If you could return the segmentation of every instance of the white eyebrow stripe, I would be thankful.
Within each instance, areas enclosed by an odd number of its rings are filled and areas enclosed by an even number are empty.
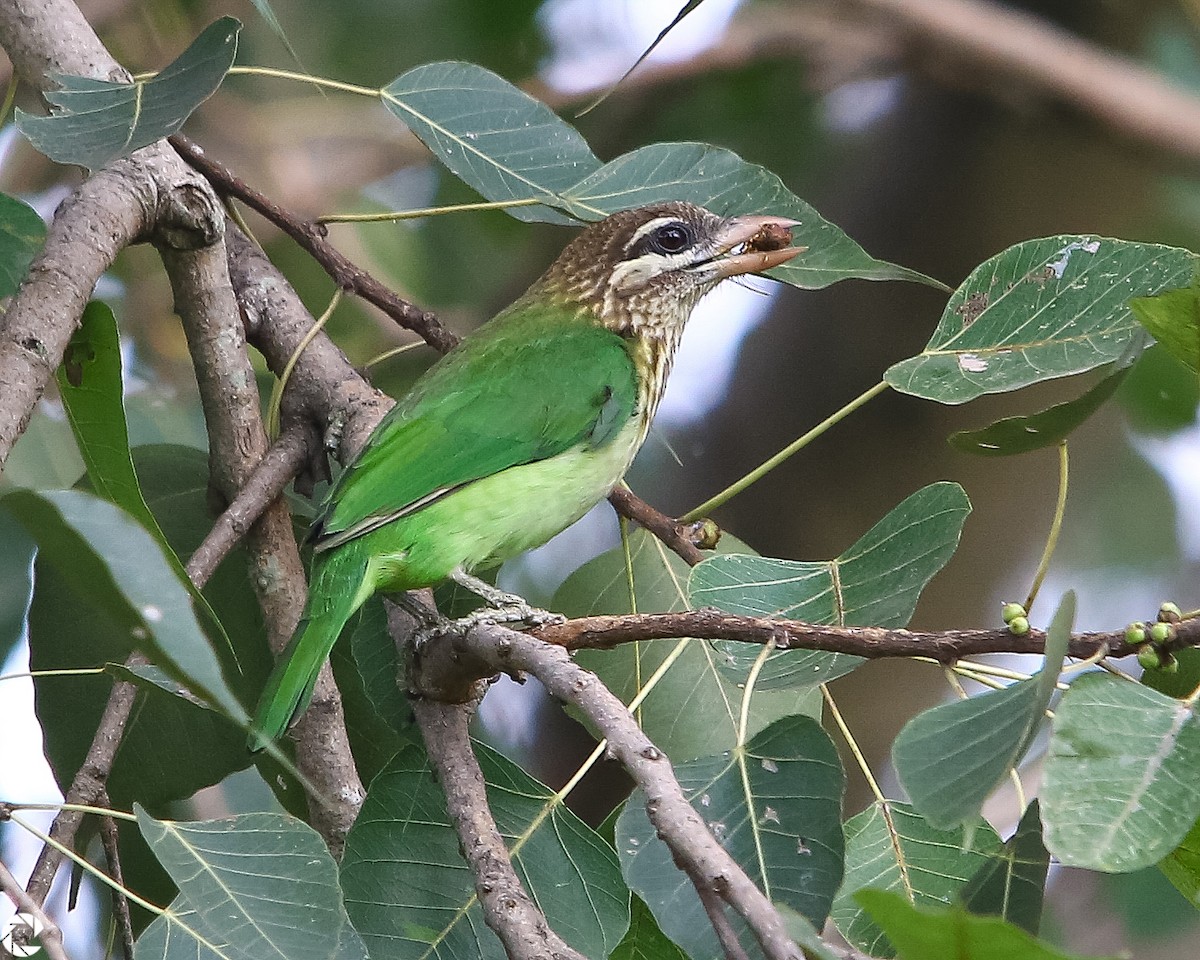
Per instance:
[[[688,227],[687,223],[676,216],[664,216],[649,221],[637,229],[624,247],[624,251],[628,252],[635,244],[645,236],[661,227],[673,224]]]

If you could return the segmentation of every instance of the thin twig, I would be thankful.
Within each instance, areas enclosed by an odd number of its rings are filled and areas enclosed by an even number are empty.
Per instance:
[[[20,912],[35,918],[40,925],[39,940],[49,960],[69,960],[63,942],[61,929],[44,912],[39,902],[29,895],[11,873],[2,861],[0,861],[0,890],[10,897]]]
[[[411,704],[439,782],[447,800],[447,812],[459,838],[461,850],[470,868],[486,924],[499,937],[510,960],[531,960],[550,957],[556,960],[584,960],[583,956],[568,945],[549,927],[546,918],[525,889],[512,866],[509,854],[489,808],[483,776],[470,743],[468,727],[474,703],[441,703],[417,697]]]
[[[283,431],[229,505],[216,521],[203,541],[186,563],[186,571],[197,587],[203,587],[221,562],[243,537],[270,504],[276,500],[309,457],[307,434],[296,425]]]
[[[703,525],[696,523],[681,523],[662,513],[634,494],[625,485],[617,485],[609,495],[609,501],[619,514],[637,523],[657,537],[692,567],[701,562],[705,557],[694,538],[704,530]]]
[[[112,816],[101,816],[100,821],[100,833],[109,875],[118,885],[112,889],[114,919],[119,933],[123,956],[127,960],[134,960],[134,935],[128,900],[120,888],[124,888],[125,884],[120,859],[118,829],[116,821]],[[99,800],[104,807],[110,805],[106,793]]]
[[[327,228],[319,224],[298,218],[243,181],[222,164],[208,157],[200,146],[181,134],[176,134],[168,140],[182,157],[209,180],[222,195],[235,197],[254,209],[289,235],[312,256],[340,287],[377,306],[400,325],[417,333],[438,351],[445,353],[455,345],[457,337],[441,325],[434,314],[400,298],[374,277],[354,264],[327,241]]]
[[[710,608],[687,611],[586,617],[536,628],[531,635],[569,650],[611,648],[627,642],[683,637],[763,643],[774,642],[779,650],[818,650],[870,658],[923,656],[946,664],[967,656],[994,653],[1044,653],[1045,633],[1036,629],[1019,636],[1006,629],[986,630],[913,631],[875,627],[838,627],[787,620],[729,614]],[[1078,633],[1071,638],[1068,656],[1085,659],[1107,645],[1109,657],[1118,658],[1136,654],[1137,646],[1127,642],[1122,631]],[[1168,648],[1179,649],[1200,644],[1200,620],[1182,622]]]
[[[750,960],[725,912],[725,904],[715,892],[702,884],[694,886],[727,960]]]
[[[64,798],[65,804],[88,805],[96,803],[105,793],[109,776],[138,692],[137,686],[133,682],[116,680],[98,724],[95,736]],[[55,875],[63,858],[56,846],[43,846],[26,887],[31,899],[40,904],[45,902]],[[73,847],[75,837],[84,815],[80,810],[64,809],[54,819],[48,834],[53,840],[68,848]],[[126,667],[146,663],[144,656],[135,652],[125,662]]]

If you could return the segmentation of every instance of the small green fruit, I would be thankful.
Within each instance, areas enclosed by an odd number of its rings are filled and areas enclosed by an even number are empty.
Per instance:
[[[1177,673],[1179,668],[1179,663],[1176,657],[1169,653],[1163,655],[1163,660],[1161,668],[1162,672],[1169,673]]]
[[[1168,623],[1179,623],[1182,618],[1182,612],[1179,606],[1175,602],[1166,601],[1161,604],[1157,616],[1158,621]]]
[[[1017,617],[1027,617],[1027,612],[1025,608],[1022,604],[1014,602],[1008,602],[1003,605],[1002,610],[1002,617],[1005,624],[1011,624]]]
[[[1149,627],[1149,635],[1152,642],[1159,644],[1164,643],[1172,639],[1174,635],[1174,630],[1172,624],[1161,622],[1156,622]]]
[[[1124,635],[1126,642],[1132,645],[1144,644],[1147,638],[1145,624],[1139,620],[1130,624],[1126,627]]]
[[[1147,644],[1139,648],[1137,655],[1138,662],[1145,670],[1157,670],[1161,668],[1163,664],[1159,651],[1151,644]]]
[[[1008,629],[1012,634],[1020,636],[1028,633],[1030,629],[1030,625],[1026,616],[1017,616],[1008,621]]]

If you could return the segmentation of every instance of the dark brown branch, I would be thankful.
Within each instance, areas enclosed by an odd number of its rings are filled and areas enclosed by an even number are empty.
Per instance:
[[[552,696],[581,710],[608,741],[611,754],[620,760],[645,795],[648,817],[678,864],[698,888],[704,887],[714,893],[745,919],[768,960],[800,960],[802,953],[788,935],[776,909],[714,837],[684,795],[667,757],[647,737],[625,705],[591,673],[575,663],[565,649],[544,643],[533,637],[492,625],[475,627],[453,643],[460,656],[485,664],[493,670],[526,672],[536,677]]]
[[[586,617],[536,628],[532,634],[543,640],[570,650],[611,648],[627,642],[683,637],[763,643],[773,642],[779,650],[817,650],[874,658],[901,657],[928,657],[948,664],[963,657],[992,653],[1044,653],[1045,633],[1034,629],[1019,637],[1006,629],[923,632],[873,627],[842,627],[818,625],[795,621],[729,614],[710,608],[672,613],[640,614]],[[1106,648],[1108,656],[1117,658],[1136,654],[1137,647],[1126,642],[1123,630],[1105,633],[1079,633],[1070,638],[1069,656],[1085,660]],[[1166,651],[1200,644],[1200,618],[1177,625],[1175,639],[1162,646]]]
[[[634,494],[625,485],[618,485],[609,495],[609,501],[619,514],[635,522],[657,537],[692,567],[705,559],[696,540],[706,529],[703,524],[681,523],[662,513]]]
[[[329,243],[324,226],[296,217],[244,182],[223,165],[206,156],[202,148],[181,134],[176,134],[169,141],[183,158],[206,177],[222,195],[233,197],[248,205],[288,234],[317,261],[341,289],[351,292],[380,308],[400,325],[417,333],[436,349],[444,353],[457,343],[457,337],[441,325],[434,314],[398,297],[382,283],[354,264]]]
[[[470,868],[487,925],[499,937],[510,960],[542,960],[586,960],[549,927],[544,916],[525,889],[512,866],[509,854],[489,809],[483,775],[471,747],[468,726],[475,703],[441,703],[417,697],[413,702],[413,709],[438,780],[447,800],[447,812],[459,838],[461,849]]]
[[[0,861],[0,890],[9,897],[21,913],[34,917],[42,927],[39,937],[39,941],[46,954],[47,960],[69,960],[63,942],[61,929],[43,912],[40,902],[32,898],[11,873],[2,861]]]

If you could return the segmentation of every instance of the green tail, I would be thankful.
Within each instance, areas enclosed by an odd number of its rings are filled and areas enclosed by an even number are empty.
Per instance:
[[[300,621],[285,650],[280,656],[261,696],[247,741],[248,748],[253,752],[260,750],[269,742],[281,737],[294,720],[309,705],[319,671],[327,659],[345,624],[371,592],[362,588],[367,569],[367,558],[351,545],[316,557],[310,579],[308,604]]]

